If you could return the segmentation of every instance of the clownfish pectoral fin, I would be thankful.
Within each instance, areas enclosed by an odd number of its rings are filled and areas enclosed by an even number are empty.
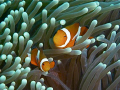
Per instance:
[[[50,68],[53,68],[55,66],[55,62],[53,61],[51,62],[50,63]]]
[[[47,58],[46,57],[42,49],[40,49],[39,61],[40,60],[42,60],[43,58]]]

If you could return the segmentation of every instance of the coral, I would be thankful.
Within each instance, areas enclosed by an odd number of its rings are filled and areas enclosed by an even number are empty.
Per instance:
[[[120,39],[119,35],[120,35],[119,27],[120,21],[119,17],[120,17],[119,11],[120,5],[120,1],[114,0],[103,0],[105,1],[100,0],[96,1],[97,0],[92,0],[80,1],[82,0],[74,1],[72,0],[67,2],[63,1],[55,0],[51,1],[39,0],[32,0],[34,1],[26,0],[0,0],[0,90],[44,90],[104,90],[119,90],[120,86],[120,61],[119,59],[120,45],[119,43]],[[87,32],[82,36],[77,37],[75,44],[73,47],[62,49],[57,49],[53,42],[53,37],[58,29],[68,26],[75,23],[80,23],[80,26],[88,26],[89,28]],[[47,72],[42,72],[39,68],[34,66],[30,64],[31,58],[27,54],[31,54],[31,51],[34,47],[39,49],[43,46],[43,50],[49,61],[55,60],[55,67]],[[88,39],[91,36],[95,38]],[[87,48],[85,47],[91,45]]]

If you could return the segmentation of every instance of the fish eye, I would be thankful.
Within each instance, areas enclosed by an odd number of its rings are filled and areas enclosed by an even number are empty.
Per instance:
[[[65,35],[64,37],[66,37]]]
[[[45,63],[41,64],[44,65],[44,64]]]

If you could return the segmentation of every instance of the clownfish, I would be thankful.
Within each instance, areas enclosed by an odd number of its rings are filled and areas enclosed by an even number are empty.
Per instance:
[[[55,66],[55,62],[53,61],[49,62],[44,53],[43,54],[43,50],[40,50],[40,51],[36,48],[32,50],[31,53],[31,57],[30,55],[31,59],[31,64],[37,66],[38,66],[41,71],[46,72],[48,71]],[[29,55],[28,54],[28,56],[29,56]]]
[[[61,29],[62,30],[58,30],[56,34],[54,35],[53,39],[54,45],[58,48],[64,49],[65,48],[74,46],[76,39],[80,34],[82,36],[87,32],[88,28],[86,27],[81,27],[80,28],[79,23],[74,23],[76,24],[71,25]],[[89,37],[89,39],[92,39],[94,37]]]

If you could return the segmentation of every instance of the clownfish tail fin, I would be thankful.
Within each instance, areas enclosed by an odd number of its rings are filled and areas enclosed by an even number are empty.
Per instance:
[[[36,61],[36,56],[38,51],[36,47],[35,50],[34,48],[31,52],[31,64],[32,64],[36,66],[38,66],[38,65]]]

